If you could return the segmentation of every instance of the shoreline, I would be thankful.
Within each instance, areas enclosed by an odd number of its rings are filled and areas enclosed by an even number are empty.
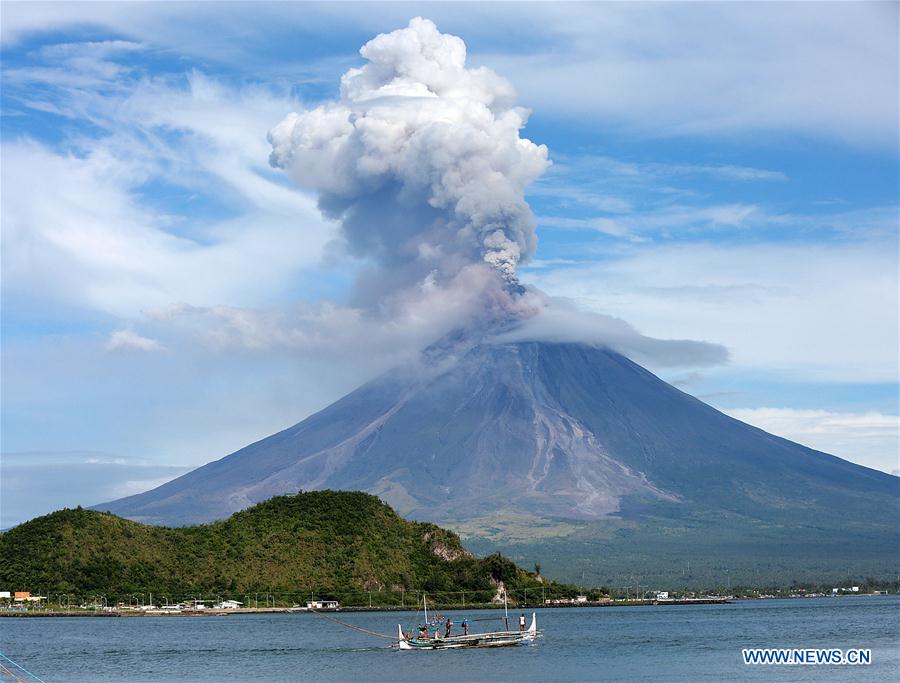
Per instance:
[[[266,608],[254,608],[187,610],[177,611],[128,609],[120,610],[44,610],[36,611],[0,610],[0,618],[75,618],[79,617],[96,618],[199,617],[218,617],[254,614],[306,614],[312,611],[305,608],[270,607]],[[516,610],[629,607],[649,607],[733,604],[737,602],[764,600],[824,599],[838,597],[881,597],[875,593],[855,595],[833,596],[828,595],[756,598],[752,597],[692,598],[687,599],[596,602],[552,604],[535,604],[517,605],[510,608]],[[365,612],[382,613],[415,611],[413,606],[348,606],[333,610],[312,610],[316,612],[331,613],[341,612],[348,613]],[[436,611],[445,612],[502,609],[502,606],[486,604],[435,606]]]
[[[304,608],[273,608],[243,608],[220,610],[211,609],[174,611],[152,610],[58,610],[36,611],[0,611],[0,618],[71,618],[80,617],[103,618],[188,617],[213,617],[236,616],[251,614],[306,614],[312,611]],[[594,602],[571,604],[519,605],[514,608],[519,610],[622,607],[644,607],[651,606],[727,604],[731,604],[734,599],[728,598],[701,598],[703,599],[629,601],[609,602]],[[314,610],[326,613],[345,612],[371,612],[375,613],[404,612],[415,611],[412,606],[349,606],[334,610]],[[502,609],[498,606],[486,605],[476,605],[466,606],[457,605],[445,607],[435,607],[440,612]]]

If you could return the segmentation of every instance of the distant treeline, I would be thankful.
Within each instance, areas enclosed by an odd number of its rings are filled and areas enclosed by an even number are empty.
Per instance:
[[[799,594],[832,594],[833,589],[838,588],[838,594],[869,594],[876,592],[895,594],[900,593],[900,580],[884,580],[870,577],[861,581],[855,580],[849,580],[825,582],[794,582],[789,586],[774,586],[764,587],[736,586],[729,588],[720,586],[713,589],[722,593],[726,592],[737,597],[757,597],[761,595],[772,595],[778,597],[788,597]],[[859,591],[853,591],[852,587],[857,587]]]
[[[137,606],[153,605],[160,606],[190,603],[196,600],[206,603],[218,603],[225,600],[235,600],[249,608],[288,608],[296,606],[304,607],[310,600],[337,600],[342,607],[383,607],[416,609],[422,605],[423,596],[427,597],[429,608],[479,608],[502,607],[502,603],[494,600],[496,593],[492,591],[443,591],[435,592],[416,590],[398,592],[370,591],[312,590],[283,593],[279,592],[257,591],[242,593],[216,591],[184,593],[163,593],[147,591],[126,593],[102,592],[40,592],[49,606],[62,608],[82,606],[111,607],[116,605]],[[577,587],[570,589],[546,591],[525,589],[508,593],[509,608],[542,605],[544,600],[567,600],[579,595]],[[607,597],[595,591],[589,591],[588,599],[595,601]]]
[[[559,595],[575,595],[577,588],[543,580],[537,573],[527,571],[498,553],[477,559],[463,547],[457,535],[435,525],[405,521],[375,496],[357,492],[317,491],[273,498],[216,523],[194,527],[168,528],[143,525],[108,513],[69,508],[29,521],[0,535],[0,590],[26,590],[44,595],[72,594],[84,598],[99,595],[116,602],[140,593],[181,598],[221,596],[246,601],[247,596],[262,592],[278,596],[281,604],[306,596],[325,597],[376,595],[379,604],[404,604],[419,590],[435,595],[469,591],[472,602],[489,602],[501,583],[510,591],[537,593],[550,590]]]

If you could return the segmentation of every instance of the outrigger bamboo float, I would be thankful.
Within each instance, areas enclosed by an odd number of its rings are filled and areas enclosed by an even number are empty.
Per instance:
[[[508,611],[505,605],[505,619],[506,630],[478,633],[468,633],[469,620],[463,620],[461,624],[464,630],[463,634],[453,635],[452,630],[453,623],[450,618],[433,620],[429,623],[426,600],[423,595],[423,605],[425,612],[425,624],[418,626],[418,634],[414,637],[412,632],[404,633],[402,626],[398,624],[398,647],[402,650],[425,650],[471,648],[500,647],[532,644],[539,635],[536,625],[536,615],[533,611],[530,627],[524,629],[524,614],[522,618],[520,630],[516,631],[509,630]]]

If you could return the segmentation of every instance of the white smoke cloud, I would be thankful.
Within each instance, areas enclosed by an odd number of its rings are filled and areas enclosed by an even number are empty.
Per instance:
[[[721,365],[729,362],[730,354],[726,348],[718,344],[687,339],[658,339],[644,335],[623,319],[579,308],[571,300],[559,297],[549,297],[530,287],[531,296],[541,298],[540,314],[526,318],[514,327],[493,337],[493,341],[500,343],[524,341],[574,342],[587,343],[610,348],[650,368]]]
[[[484,334],[472,334],[473,330],[487,333],[497,328],[481,329],[486,320],[496,322],[510,316],[527,319],[543,309],[544,297],[539,292],[528,290],[512,295],[488,268],[473,265],[464,268],[441,289],[429,279],[419,285],[395,292],[375,310],[338,304],[328,301],[313,303],[299,302],[288,308],[257,309],[228,306],[196,306],[182,303],[148,311],[144,323],[157,334],[170,336],[171,346],[182,346],[186,332],[188,337],[202,340],[205,347],[220,350],[270,351],[287,350],[301,352],[304,357],[337,361],[341,359],[365,357],[370,368],[380,371],[415,359],[421,350],[437,340],[465,330],[470,341],[481,341]]]
[[[319,207],[326,216],[340,221],[350,253],[373,260],[384,274],[389,272],[391,289],[429,281],[441,287],[472,264],[487,264],[506,282],[516,286],[516,267],[535,253],[535,220],[524,198],[524,188],[542,174],[549,164],[547,148],[519,136],[529,112],[514,105],[514,91],[508,82],[487,68],[466,68],[466,44],[456,36],[441,34],[430,20],[415,17],[406,28],[377,36],[359,50],[368,64],[347,71],[341,79],[341,101],[289,115],[269,132],[272,165],[286,170],[299,185],[319,192]],[[373,293],[361,290],[362,299]]]
[[[340,330],[369,330],[364,336],[370,345],[391,348],[412,336],[420,346],[464,329],[469,340],[527,338],[583,341],[607,345],[644,360],[654,358],[662,365],[719,363],[727,359],[727,352],[719,346],[699,342],[654,340],[643,336],[623,321],[580,311],[518,282],[517,267],[532,256],[536,247],[536,221],[524,197],[525,188],[549,168],[548,149],[519,136],[530,112],[515,105],[515,92],[509,83],[488,68],[466,68],[466,46],[459,37],[443,34],[428,19],[414,18],[406,28],[377,36],[359,50],[368,63],[342,75],[340,101],[290,114],[269,132],[272,165],[288,172],[297,185],[317,191],[322,214],[339,222],[349,251],[373,264],[358,276],[353,307],[337,317],[331,308],[311,336],[304,326],[255,317],[251,335],[246,325],[228,325],[228,343],[257,343],[261,340],[303,348],[314,345],[322,329],[332,328],[331,339],[341,338]],[[204,311],[200,317],[234,320],[234,311]]]

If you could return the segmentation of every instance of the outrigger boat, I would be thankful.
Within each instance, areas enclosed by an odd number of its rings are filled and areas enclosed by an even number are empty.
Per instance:
[[[530,626],[524,630],[514,631],[508,630],[508,612],[506,612],[505,622],[507,630],[479,633],[466,633],[458,635],[451,635],[452,622],[448,619],[428,622],[427,603],[423,595],[423,604],[425,611],[425,625],[419,628],[418,635],[413,637],[412,632],[404,633],[402,626],[398,624],[398,647],[402,650],[430,650],[441,649],[497,647],[533,644],[539,634],[536,625],[536,615],[533,611]],[[446,625],[445,633],[440,632],[442,623]]]

